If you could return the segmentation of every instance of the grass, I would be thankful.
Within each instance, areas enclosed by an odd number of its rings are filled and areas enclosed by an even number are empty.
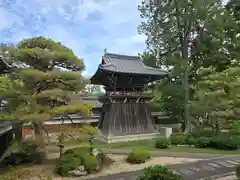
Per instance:
[[[93,144],[95,145],[93,146],[98,148],[121,149],[145,149],[154,151],[173,152],[181,152],[198,153],[202,153],[221,154],[240,154],[240,151],[238,150],[221,150],[209,148],[202,148],[184,147],[172,146],[171,148],[167,149],[156,149],[155,146],[155,141],[153,140],[144,140],[128,142],[123,142],[119,143],[109,144],[98,141],[95,140]],[[65,145],[66,149],[68,147],[74,146],[83,147],[89,146],[88,142],[82,142],[82,143],[78,141],[77,143],[71,142],[66,143]],[[59,148],[55,145],[56,146],[50,145],[52,146],[48,146],[48,151],[51,152],[59,152]]]

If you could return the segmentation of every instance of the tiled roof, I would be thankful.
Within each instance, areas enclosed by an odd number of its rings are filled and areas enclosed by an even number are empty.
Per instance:
[[[145,65],[140,59],[140,57],[136,56],[118,55],[119,54],[106,53],[103,57],[102,62],[99,66],[99,68],[108,71],[117,72],[135,74],[144,74],[148,75],[167,76],[168,74],[168,72],[158,68],[153,68]]]

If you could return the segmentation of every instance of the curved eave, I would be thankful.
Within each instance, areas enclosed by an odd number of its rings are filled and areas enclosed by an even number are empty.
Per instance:
[[[102,70],[99,66],[97,70],[95,73],[90,79],[91,84],[100,85],[102,85],[101,80]]]
[[[104,84],[103,83],[103,77],[104,79],[103,74],[104,72],[109,73],[117,73],[131,75],[145,76],[149,76],[151,77],[148,83],[159,80],[165,78],[169,76],[169,74],[166,70],[166,72],[159,72],[159,74],[153,73],[154,74],[148,73],[143,73],[125,72],[113,70],[104,68],[105,67],[99,66],[97,70],[93,76],[92,76],[90,80],[91,82],[91,84],[100,85]]]

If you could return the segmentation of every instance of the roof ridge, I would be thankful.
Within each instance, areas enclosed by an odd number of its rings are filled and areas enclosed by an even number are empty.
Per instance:
[[[108,57],[112,58],[110,57],[115,58],[122,59],[127,60],[125,59],[130,60],[139,60],[140,62],[140,57],[138,56],[132,56],[120,54],[108,53],[106,53],[105,56],[106,57],[110,58]]]

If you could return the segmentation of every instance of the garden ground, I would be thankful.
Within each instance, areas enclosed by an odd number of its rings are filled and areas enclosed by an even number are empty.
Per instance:
[[[173,152],[196,153],[218,154],[227,154],[225,155],[232,154],[240,154],[240,150],[223,150],[208,148],[195,148],[187,146],[171,146],[171,148],[167,149],[156,150],[155,145],[155,141],[153,140],[140,140],[142,141],[137,141],[120,143],[108,144],[98,141],[94,141],[94,147],[98,148],[111,149],[128,149],[128,150],[135,149],[143,149],[150,150],[158,152]],[[88,142],[81,142],[74,140],[70,140],[65,142],[65,146],[67,149],[75,147],[79,147],[88,146]],[[51,153],[59,152],[59,147],[55,144],[49,144],[47,148],[48,152]],[[120,150],[120,151],[122,155],[122,151]]]
[[[98,173],[89,175],[90,176],[82,177],[80,178],[83,179],[94,178],[100,180],[102,179],[107,180],[115,180],[120,179],[129,180],[137,176],[142,173],[142,169],[147,166],[155,164],[165,164],[170,167],[185,175],[186,179],[187,177],[191,178],[194,176],[200,178],[206,175],[206,176],[215,175],[219,173],[223,173],[232,172],[234,169],[234,163],[240,163],[240,155],[233,155],[223,156],[218,158],[214,158],[205,160],[189,158],[184,158],[162,157],[154,157],[145,163],[137,165],[131,165],[125,162],[125,155],[117,155],[109,154],[107,155],[115,161],[112,165],[111,165],[102,171]],[[51,177],[51,180],[78,180],[80,177],[65,177],[63,178],[58,175],[54,173],[57,161],[55,159],[47,160],[41,165],[35,165],[30,167],[22,166],[17,167],[25,176],[24,180],[48,180],[47,178]],[[192,153],[188,155],[191,157]],[[218,177],[222,180],[224,178]],[[234,175],[228,176],[230,177]]]

